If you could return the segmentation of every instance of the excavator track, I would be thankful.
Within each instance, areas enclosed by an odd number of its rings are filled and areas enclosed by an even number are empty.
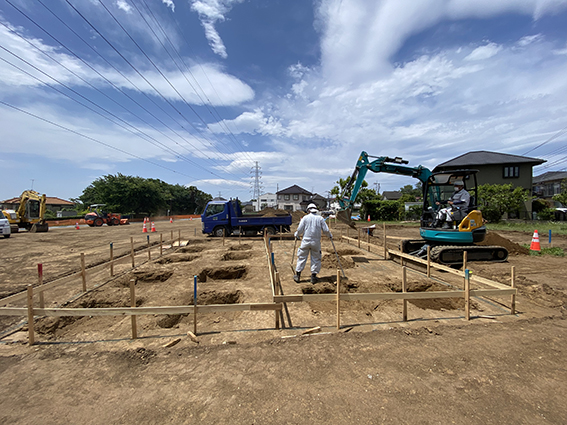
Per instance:
[[[436,262],[447,265],[458,265],[463,263],[463,252],[467,251],[467,261],[478,261],[501,262],[505,262],[508,257],[508,252],[505,247],[497,246],[478,246],[474,245],[466,246],[436,246],[431,248],[431,259]]]

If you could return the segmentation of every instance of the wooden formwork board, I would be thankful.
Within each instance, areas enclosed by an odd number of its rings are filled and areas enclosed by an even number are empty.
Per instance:
[[[69,316],[119,316],[175,314],[186,314],[193,313],[195,306],[191,305],[185,306],[134,307],[91,308],[34,308],[33,311],[34,316],[60,317]],[[214,304],[197,306],[198,313],[210,313],[244,311],[277,311],[282,309],[282,303],[242,303],[238,304]],[[25,316],[29,313],[27,308],[20,308],[4,307],[0,309],[0,316]]]

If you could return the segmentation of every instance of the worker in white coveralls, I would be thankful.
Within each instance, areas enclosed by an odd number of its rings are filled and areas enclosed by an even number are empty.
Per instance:
[[[450,228],[453,221],[461,221],[466,215],[466,209],[468,208],[470,200],[470,195],[464,188],[463,180],[458,179],[454,181],[454,189],[455,191],[448,201],[449,206],[441,209],[437,212],[436,219],[433,227],[437,227],[442,223],[442,228]],[[440,205],[440,202],[436,202],[437,205]]]
[[[297,252],[298,260],[297,258],[296,272],[294,276],[294,281],[299,283],[301,273],[305,267],[309,253],[311,256],[311,284],[317,283],[317,275],[321,268],[321,240],[322,232],[326,234],[332,239],[332,235],[324,219],[319,215],[317,215],[318,210],[316,204],[312,203],[307,207],[308,214],[302,218],[294,237],[303,236],[302,242]]]

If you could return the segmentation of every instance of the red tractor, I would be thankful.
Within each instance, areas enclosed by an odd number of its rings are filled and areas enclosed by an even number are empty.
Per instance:
[[[91,227],[99,227],[106,223],[108,226],[119,225],[125,225],[129,224],[129,220],[126,218],[122,218],[120,214],[116,213],[109,213],[102,211],[102,207],[106,204],[94,204],[89,207],[90,212],[86,214],[84,218],[86,223]]]

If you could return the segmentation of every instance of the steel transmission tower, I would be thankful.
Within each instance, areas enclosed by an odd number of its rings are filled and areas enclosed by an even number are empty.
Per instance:
[[[262,190],[261,174],[261,167],[259,167],[257,160],[254,167],[252,167],[251,172],[253,181],[252,182],[252,189],[253,197],[256,201],[255,208],[256,211],[259,211],[261,206],[260,203],[260,198]]]

